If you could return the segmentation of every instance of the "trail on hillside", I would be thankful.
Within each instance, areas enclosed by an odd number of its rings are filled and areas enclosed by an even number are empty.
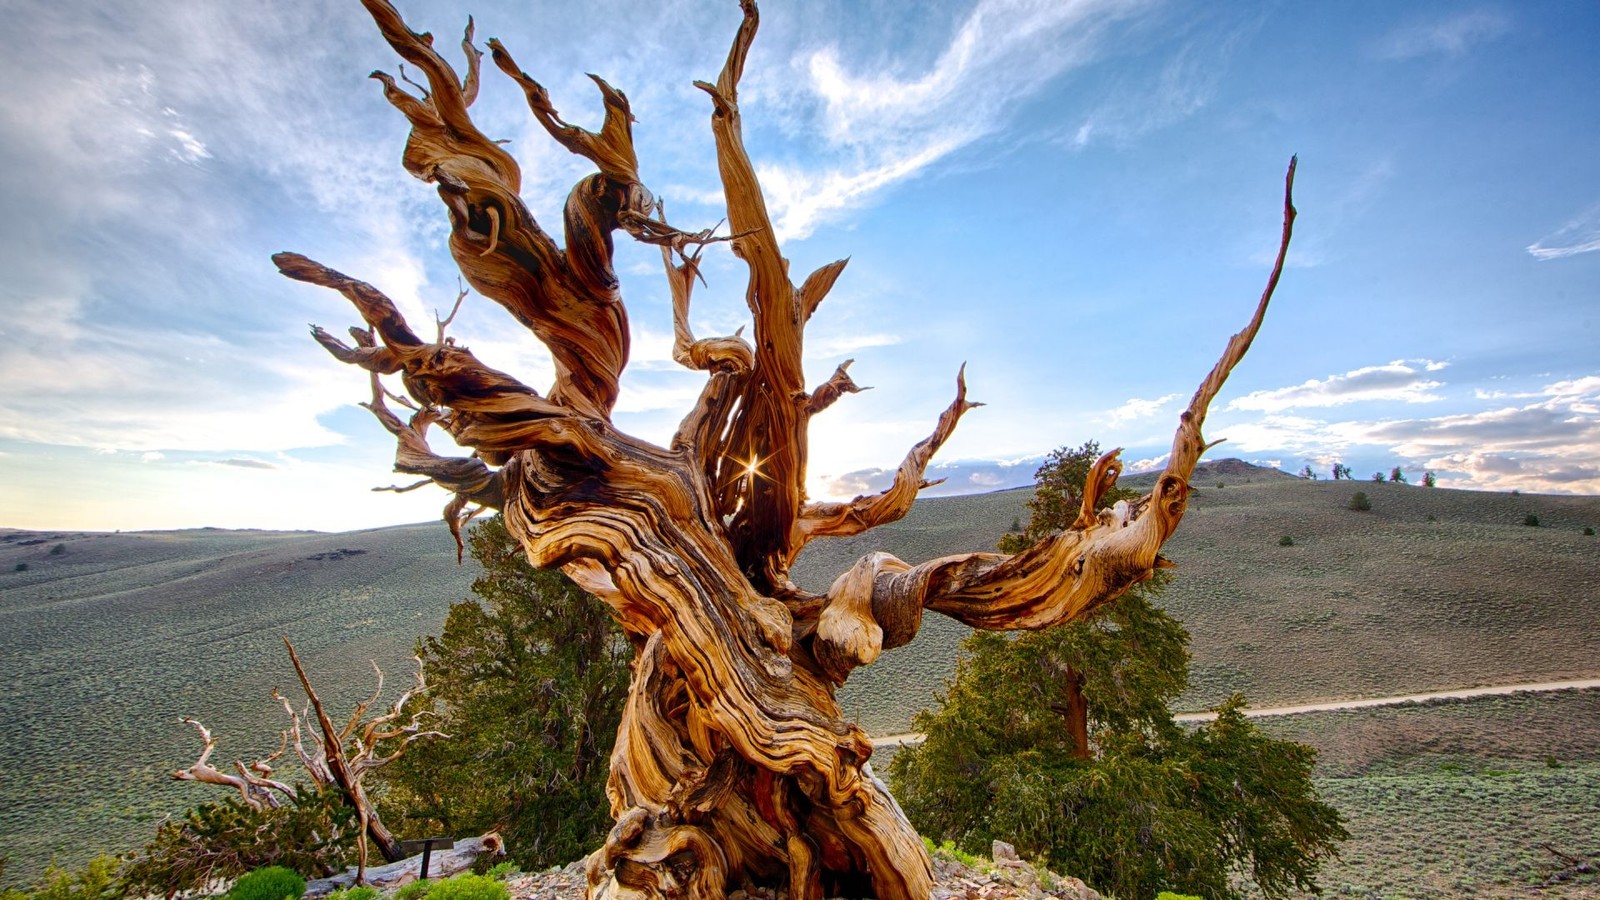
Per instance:
[[[1549,692],[1565,690],[1600,688],[1600,678],[1591,678],[1478,687],[1372,698],[1338,700],[1294,705],[1243,709],[1244,715],[1249,718],[1280,716],[1308,713],[1388,706],[1442,699],[1467,699],[1527,692]],[[926,737],[920,733],[909,732],[872,738],[873,747],[901,746],[921,743]],[[1205,722],[1215,720],[1215,711],[1175,714],[1174,719],[1179,722]]]

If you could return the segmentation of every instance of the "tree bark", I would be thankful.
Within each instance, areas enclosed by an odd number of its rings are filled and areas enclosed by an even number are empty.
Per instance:
[[[396,469],[428,478],[455,494],[445,513],[455,531],[476,508],[498,508],[536,566],[559,566],[611,608],[638,651],[607,790],[616,826],[587,864],[591,897],[718,897],[745,885],[782,886],[796,899],[828,896],[929,897],[933,872],[923,844],[868,765],[871,743],[840,711],[833,694],[855,668],[912,639],[929,608],[983,629],[1036,629],[1082,617],[1165,564],[1158,551],[1183,516],[1208,404],[1256,334],[1282,265],[1293,216],[1286,179],[1284,232],[1277,265],[1248,328],[1236,335],[1180,420],[1168,466],[1149,497],[1098,509],[1121,469],[1114,450],[1091,473],[1078,521],[1018,554],[966,553],[913,565],[881,553],[864,557],[821,595],[801,591],[788,578],[791,562],[815,536],[855,534],[905,515],[921,486],[929,460],[969,409],[964,376],[931,435],[911,449],[887,492],[842,503],[808,503],[804,491],[808,422],[856,386],[844,366],[809,391],[802,366],[804,328],[844,268],[843,260],[823,265],[796,287],[789,277],[741,131],[738,86],[760,17],[750,0],[717,81],[696,83],[711,97],[711,123],[732,235],[674,229],[638,176],[627,97],[597,77],[605,123],[593,133],[561,121],[545,90],[495,41],[492,60],[523,90],[532,113],[554,140],[598,168],[568,194],[563,248],[545,232],[519,199],[520,171],[510,155],[478,131],[467,112],[477,91],[477,53],[466,36],[468,74],[464,79],[384,0],[362,0],[393,49],[426,76],[428,89],[416,97],[379,72],[385,96],[413,125],[403,162],[416,177],[436,185],[449,217],[451,252],[471,286],[499,303],[549,347],[556,361],[556,381],[545,394],[491,369],[444,336],[423,342],[379,290],[293,253],[273,257],[286,276],[342,292],[364,320],[352,347],[316,328],[313,336],[337,358],[373,373],[372,412],[399,441]],[[627,356],[627,320],[612,267],[613,231],[661,246],[674,309],[674,359],[707,375],[704,390],[667,448],[621,433],[609,419]],[[745,262],[753,335],[695,339],[688,312],[702,249],[718,240]],[[378,375],[398,374],[416,409],[409,424],[388,411]],[[455,459],[434,455],[425,437],[436,424],[474,455]]]
[[[1080,760],[1089,760],[1092,755],[1089,744],[1088,719],[1088,706],[1083,690],[1086,678],[1082,672],[1068,665],[1064,672],[1065,690],[1064,704],[1052,704],[1051,709],[1063,716],[1065,727],[1073,744],[1073,757]]]

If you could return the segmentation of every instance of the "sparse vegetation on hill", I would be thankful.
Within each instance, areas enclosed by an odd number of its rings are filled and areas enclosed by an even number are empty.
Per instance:
[[[279,633],[293,635],[308,664],[329,681],[329,704],[347,705],[370,687],[370,656],[390,671],[405,671],[417,634],[438,634],[449,600],[465,597],[480,568],[471,560],[458,570],[449,534],[434,524],[346,534],[197,531],[111,535],[0,531],[0,621],[11,651],[0,655],[0,716],[37,725],[14,731],[0,748],[0,842],[12,859],[8,884],[34,884],[51,856],[79,868],[96,852],[140,845],[162,817],[193,805],[193,788],[166,779],[175,762],[193,757],[193,732],[177,722],[183,714],[215,708],[218,733],[263,741],[228,745],[230,759],[271,752],[256,724],[281,714],[266,697],[283,679]],[[1188,516],[1166,551],[1180,566],[1161,603],[1189,624],[1195,669],[1177,709],[1203,709],[1242,689],[1259,705],[1600,675],[1600,631],[1592,627],[1600,577],[1593,565],[1600,499],[1304,480],[1237,461],[1205,464]],[[862,538],[817,541],[794,572],[802,587],[823,589],[841,568],[869,550],[884,549],[910,560],[994,546],[1014,520],[1026,521],[1027,490],[920,500],[905,519]],[[839,695],[847,714],[876,734],[902,733],[952,672],[966,628],[932,616],[914,643],[855,673]],[[1359,790],[1322,788],[1347,814],[1353,837],[1344,861],[1327,870],[1326,885],[1403,883],[1408,896],[1430,896],[1405,871],[1423,866],[1428,838],[1392,837],[1382,815],[1425,825],[1443,794],[1396,792],[1410,807],[1384,807],[1387,789]],[[1517,769],[1547,787],[1552,803],[1535,807],[1522,834],[1559,834],[1577,807],[1556,798],[1600,796],[1583,767],[1557,754],[1564,767],[1545,771],[1540,761],[1483,764],[1490,769]],[[1487,702],[1467,707],[1463,727],[1536,746],[1554,719],[1496,718]],[[1440,840],[1474,833],[1473,810],[1505,782],[1478,774],[1489,787],[1438,816]],[[1556,858],[1497,832],[1496,867],[1525,859],[1526,878],[1543,879]],[[1375,509],[1357,516],[1344,509],[1352,486],[1369,493]],[[1319,746],[1328,762],[1331,744],[1297,732],[1273,732]],[[306,559],[342,548],[369,551],[335,560]],[[1275,542],[1291,526],[1296,547],[1288,553]],[[1396,860],[1389,875],[1370,877],[1387,854]],[[1537,530],[1519,524],[1529,512],[1542,520]]]

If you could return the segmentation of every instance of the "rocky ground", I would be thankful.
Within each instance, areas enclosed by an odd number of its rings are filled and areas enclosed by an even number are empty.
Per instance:
[[[1067,900],[1100,900],[1100,895],[1078,879],[1056,875],[1020,860],[1009,843],[995,842],[992,861],[979,858],[972,866],[942,852],[936,852],[933,857],[936,882],[933,894],[934,900],[1041,900],[1046,897]],[[562,868],[554,868],[541,873],[516,876],[506,882],[513,900],[583,900],[586,886],[583,863],[579,861]],[[728,900],[787,900],[787,892],[757,889],[753,891],[734,890]]]

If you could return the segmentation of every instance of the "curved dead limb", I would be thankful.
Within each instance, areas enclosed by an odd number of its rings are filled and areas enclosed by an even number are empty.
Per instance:
[[[216,741],[209,729],[194,717],[185,717],[179,721],[195,728],[202,739],[202,753],[189,767],[169,773],[174,780],[191,781],[229,787],[238,791],[243,802],[256,810],[280,806],[295,795],[290,786],[267,777],[273,770],[270,764],[284,753],[284,746],[270,756],[254,762],[247,768],[241,760],[233,762],[238,775],[227,774],[210,765],[209,760],[216,747]]]
[[[854,359],[847,359],[839,365],[829,379],[815,389],[807,400],[806,407],[806,415],[814,415],[823,411],[830,407],[845,393],[858,393],[872,388],[857,385],[848,373],[848,367],[854,363]]]
[[[1295,218],[1292,193],[1295,163],[1292,159],[1285,180],[1283,229],[1276,263],[1249,324],[1233,337],[1180,418],[1170,461],[1149,495],[1134,502],[1119,502],[1113,509],[1091,512],[1092,505],[1114,485],[1121,467],[1115,450],[1098,460],[1085,485],[1085,507],[1072,527],[1044,538],[1030,548],[1013,556],[987,553],[957,555],[910,566],[884,553],[862,560],[854,583],[871,583],[871,620],[875,623],[916,623],[922,607],[944,613],[974,627],[995,630],[1044,628],[1084,616],[1167,564],[1158,552],[1184,515],[1189,489],[1188,480],[1206,446],[1200,431],[1209,405],[1257,333],[1281,273]],[[870,645],[870,634],[858,613],[851,619],[867,635],[842,634],[834,640],[842,646]],[[863,601],[856,597],[843,603],[844,608],[860,610]],[[915,627],[897,630],[908,641]],[[887,635],[881,645],[898,646]]]
[[[933,432],[910,450],[898,469],[892,486],[879,494],[860,496],[846,503],[808,503],[796,524],[790,547],[790,561],[794,559],[811,539],[822,536],[846,536],[856,534],[901,518],[908,512],[921,489],[934,483],[923,478],[932,457],[953,432],[962,415],[984,404],[967,400],[964,365],[958,374],[956,397],[941,414]]]
[[[320,752],[316,758],[321,762],[330,784],[338,788],[357,812],[361,826],[358,842],[358,884],[362,879],[367,863],[367,840],[371,838],[387,861],[394,862],[406,857],[399,843],[383,824],[360,781],[365,770],[353,764],[344,743],[370,703],[358,704],[358,713],[347,726],[348,731],[336,730],[319,697],[314,690],[291,642],[285,637],[283,641],[323,736]],[[296,735],[300,732],[298,717],[294,717],[291,709]],[[370,749],[364,753],[370,757]]]
[[[799,291],[800,306],[803,319],[808,321],[829,292],[850,260],[846,258],[822,266],[808,276]]]

